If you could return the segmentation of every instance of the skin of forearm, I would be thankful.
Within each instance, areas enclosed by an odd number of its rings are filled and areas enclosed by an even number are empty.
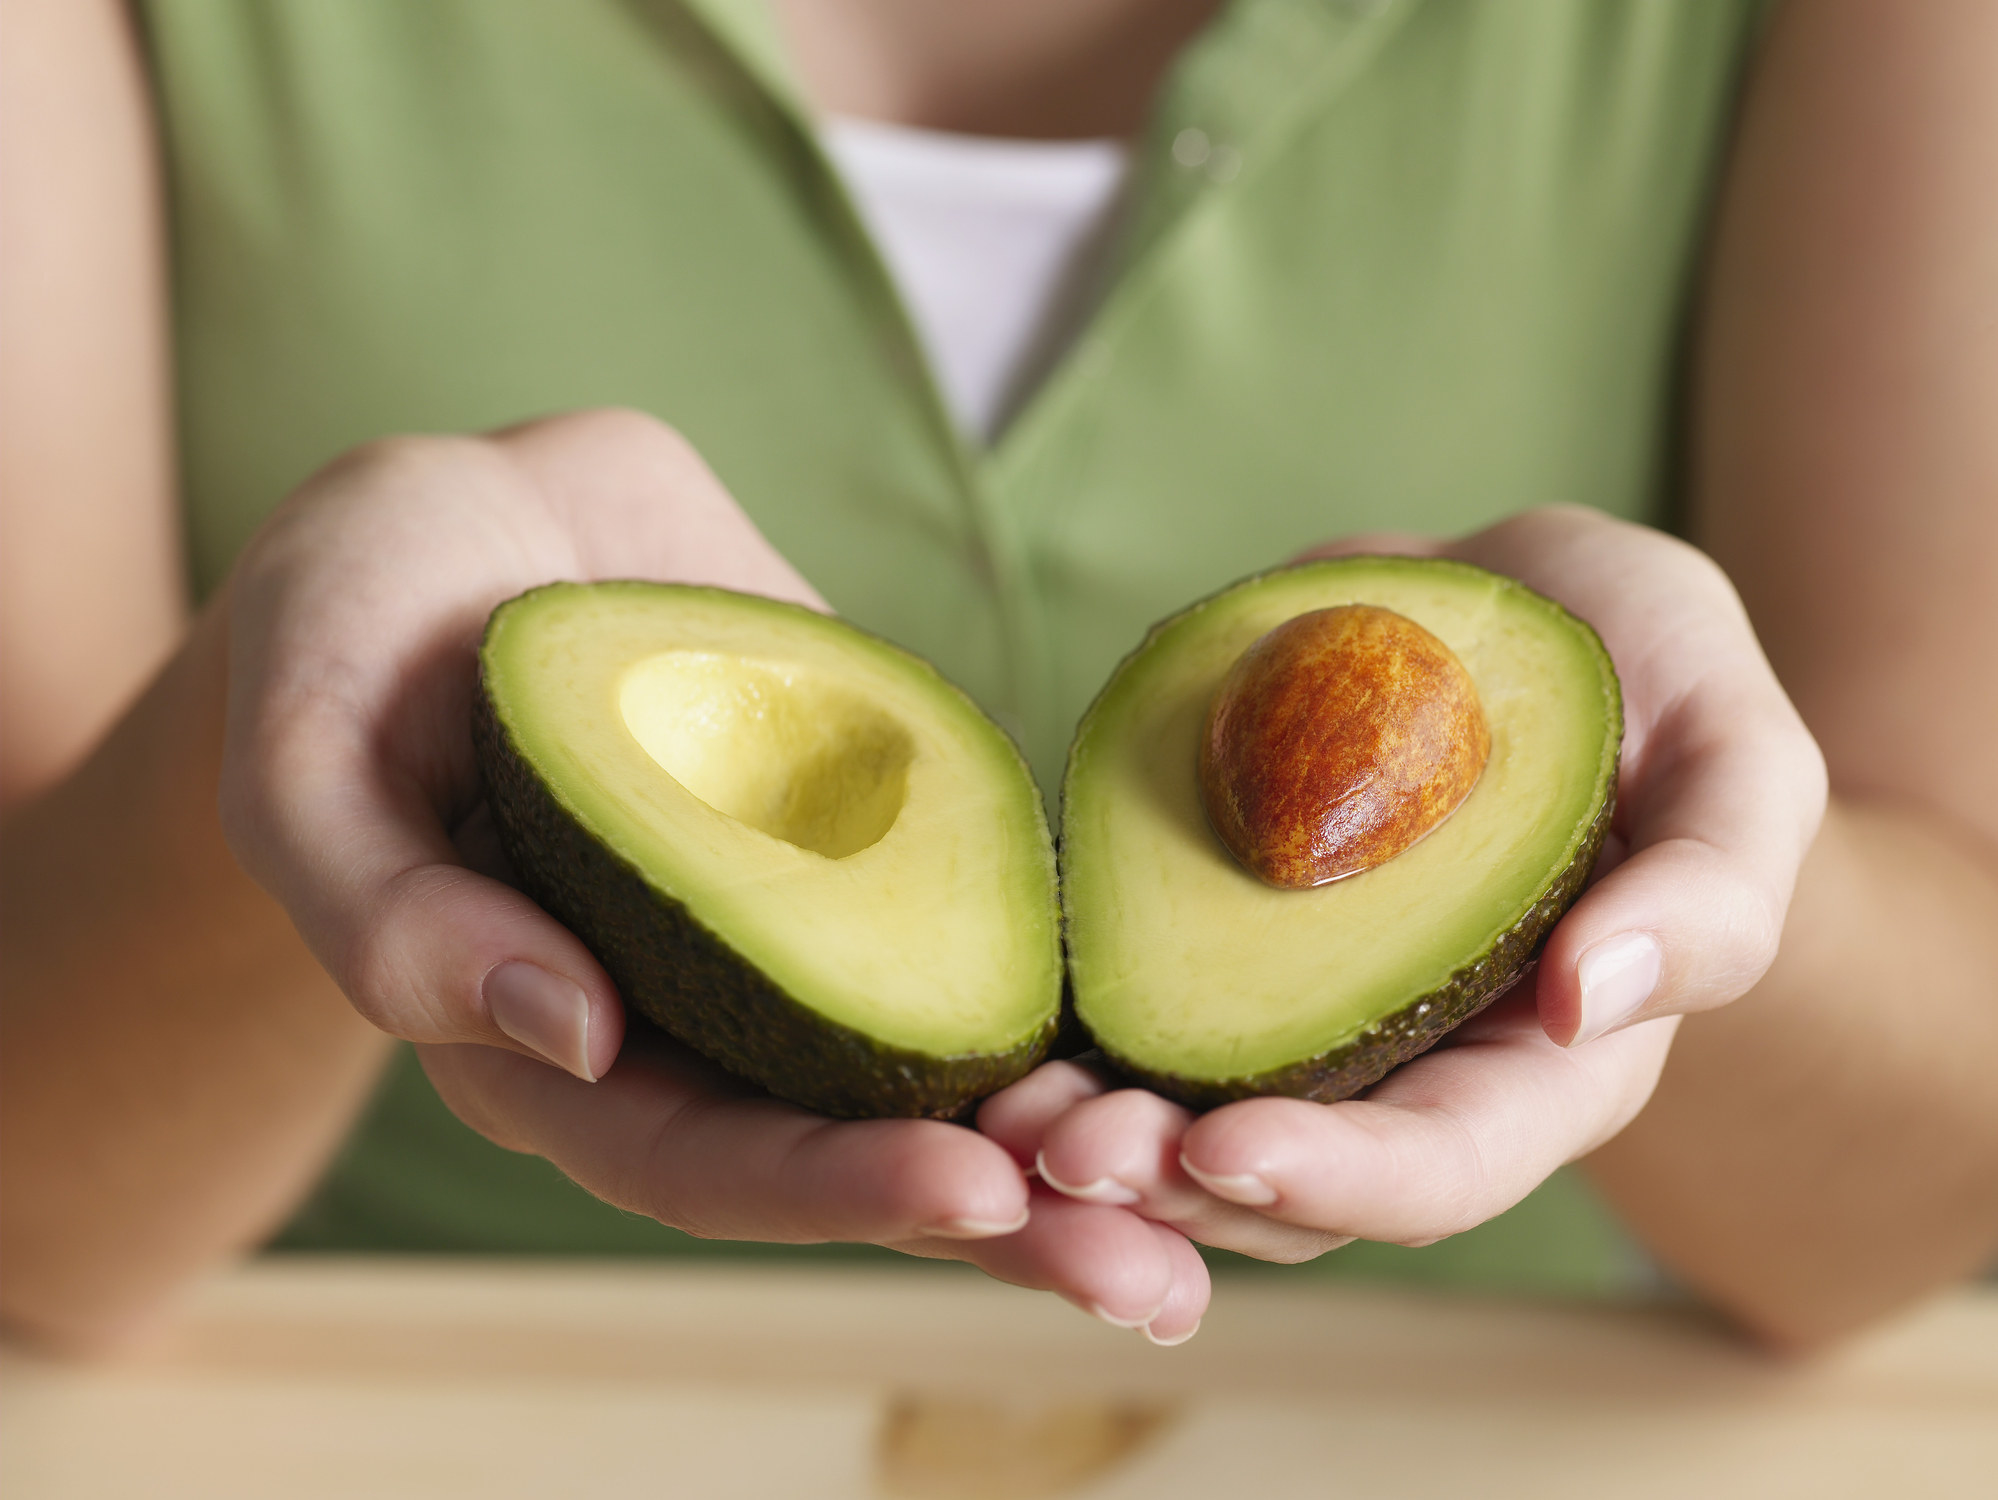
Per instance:
[[[1998,1038],[1998,860],[1922,812],[1836,797],[1801,876],[1776,965],[1741,1002],[1685,1021],[1656,1094],[1634,1123],[1586,1162],[1613,1205],[1669,1270],[1774,1346],[1803,1350],[1831,1340],[1926,1292],[1984,1269],[1998,1253],[1998,1095],[1988,1080]]]
[[[188,643],[77,772],[12,814],[0,836],[0,998],[0,1258],[0,1315],[13,1333],[62,1347],[101,1348],[140,1328],[182,1282],[268,1233],[306,1190],[357,1114],[385,1055],[386,1041],[352,1011],[297,938],[282,910],[241,872],[222,839],[216,808],[226,674],[224,607],[204,614]]]

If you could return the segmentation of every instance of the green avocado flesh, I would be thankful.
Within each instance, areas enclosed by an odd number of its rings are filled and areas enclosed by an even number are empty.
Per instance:
[[[527,891],[587,943],[635,1010],[713,1059],[788,1099],[835,1115],[952,1115],[1033,1067],[1055,1033],[1063,988],[1053,854],[1038,791],[1012,742],[967,698],[918,658],[808,609],[710,588],[616,582],[548,585],[499,606],[484,635],[475,737],[502,841]]]
[[[1070,753],[1062,804],[1062,882],[1070,974],[1077,1016],[1111,1061],[1160,1091],[1198,1108],[1262,1093],[1330,1101],[1357,1093],[1496,997],[1521,971],[1585,882],[1610,823],[1622,727],[1620,691],[1608,655],[1589,626],[1518,583],[1462,563],[1367,556],[1308,564],[1245,581],[1160,624],[1119,668],[1086,715]],[[1198,739],[1210,704],[1231,664],[1256,639],[1291,617],[1338,604],[1378,604],[1409,617],[1445,642],[1471,674],[1491,728],[1491,756],[1469,796],[1448,819],[1407,851],[1372,869],[1313,889],[1274,889],[1242,869],[1208,827],[1196,777]]]

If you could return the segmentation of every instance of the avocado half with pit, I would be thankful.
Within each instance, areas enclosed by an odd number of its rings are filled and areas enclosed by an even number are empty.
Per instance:
[[[1071,750],[1064,782],[1061,861],[1069,968],[1076,1014],[1111,1062],[1160,1092],[1197,1108],[1270,1093],[1331,1102],[1357,1093],[1476,1013],[1516,980],[1587,880],[1610,825],[1622,731],[1620,689],[1607,652],[1591,627],[1520,583],[1462,562],[1361,556],[1307,564],[1246,580],[1161,623],[1117,670],[1085,716]],[[1490,741],[1473,785],[1412,843],[1370,868],[1299,888],[1279,888],[1244,867],[1217,836],[1202,802],[1202,745],[1219,692],[1248,650],[1297,617],[1357,604],[1395,613],[1443,643],[1473,684]]]
[[[830,617],[793,605],[706,587],[611,582],[547,585],[499,606],[482,641],[475,741],[503,845],[528,893],[588,944],[634,1010],[715,1061],[781,1096],[827,1114],[949,1117],[1026,1072],[1044,1055],[1057,1027],[1063,986],[1053,852],[1039,794],[1013,742],[926,662]]]

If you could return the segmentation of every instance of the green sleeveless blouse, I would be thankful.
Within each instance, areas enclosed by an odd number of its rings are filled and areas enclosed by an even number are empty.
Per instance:
[[[163,123],[171,197],[182,477],[196,586],[210,589],[278,498],[339,450],[389,432],[487,428],[558,409],[616,403],[653,411],[687,433],[776,546],[848,617],[933,659],[1016,733],[1049,787],[1079,712],[1152,619],[1319,540],[1367,528],[1462,532],[1531,505],[1565,500],[1656,522],[1670,498],[1675,351],[1736,81],[1755,26],[1754,0],[1234,0],[1178,62],[1145,135],[1116,263],[1095,317],[993,449],[975,450],[955,433],[894,289],[809,128],[767,15],[746,0],[139,0]],[[501,1152],[456,1124],[405,1055],[328,1181],[282,1240],[295,1246],[642,1253],[693,1248],[689,1238],[595,1202],[541,1161]],[[1575,1180],[1560,1178],[1509,1216],[1426,1252],[1353,1246],[1324,1265],[1516,1286],[1613,1288],[1639,1263]]]

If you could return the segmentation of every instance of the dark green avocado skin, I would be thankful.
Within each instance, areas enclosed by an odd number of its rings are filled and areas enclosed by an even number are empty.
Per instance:
[[[582,940],[609,973],[630,1008],[715,1062],[777,1095],[821,1113],[848,1118],[895,1117],[960,1118],[979,1100],[1027,1073],[1047,1052],[1060,1022],[1057,1016],[1008,1052],[941,1058],[889,1045],[828,1019],[793,998],[688,912],[583,829],[514,747],[495,710],[482,679],[474,716],[474,743],[501,841],[524,890]]]
[[[1280,1095],[1327,1103],[1348,1099],[1382,1079],[1389,1071],[1424,1052],[1504,993],[1526,970],[1559,920],[1583,891],[1609,831],[1615,803],[1613,793],[1606,800],[1571,864],[1540,900],[1480,958],[1453,973],[1441,987],[1379,1020],[1351,1042],[1322,1054],[1266,1072],[1225,1079],[1193,1078],[1143,1069],[1105,1048],[1105,1060],[1132,1079],[1192,1109],[1204,1110],[1249,1097]]]

